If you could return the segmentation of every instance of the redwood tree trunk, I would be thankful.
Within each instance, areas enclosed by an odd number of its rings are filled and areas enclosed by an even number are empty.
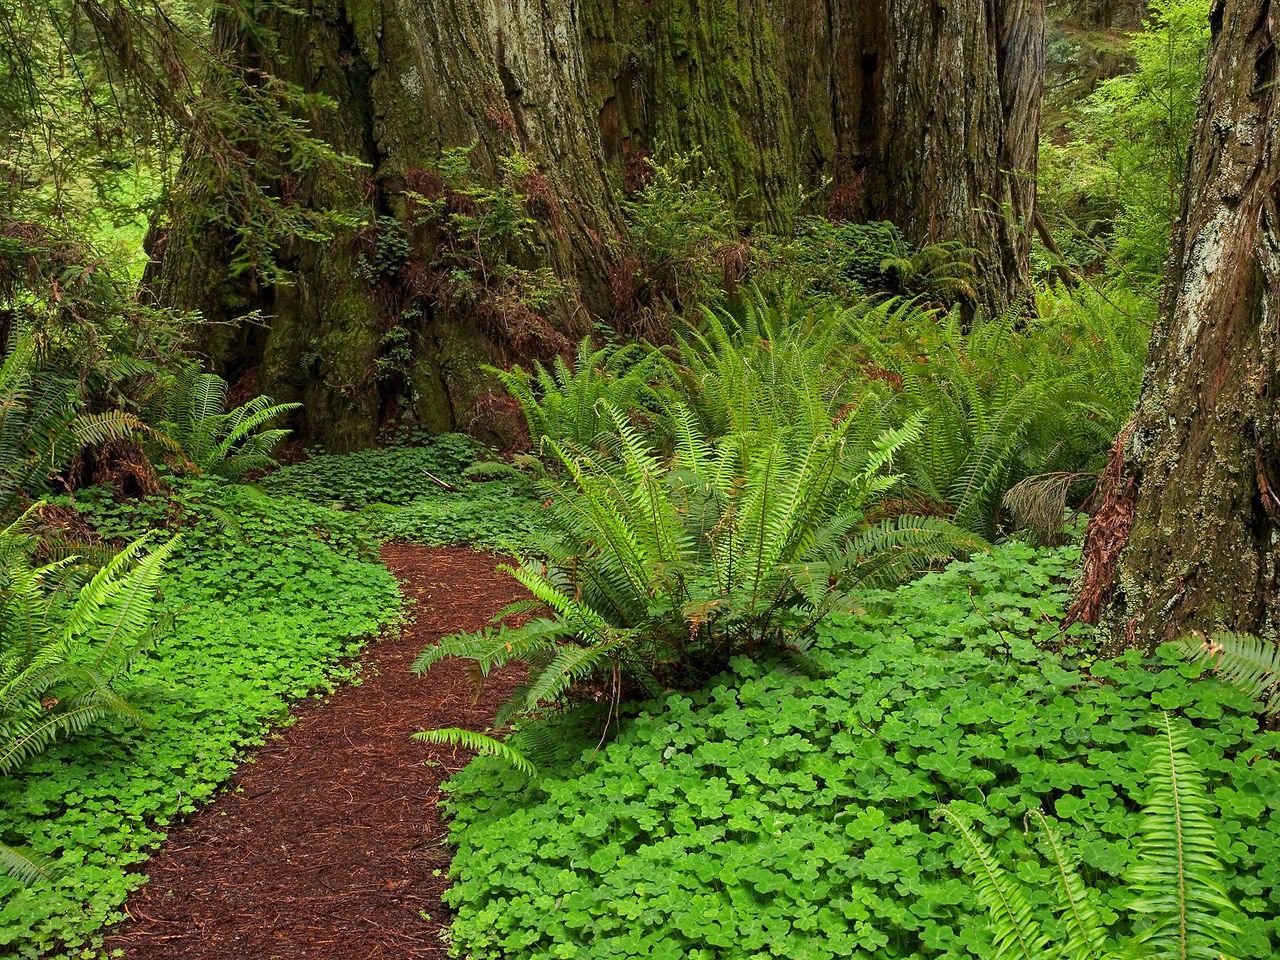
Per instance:
[[[995,311],[1025,301],[1030,287],[1028,262],[1035,201],[1035,182],[1044,64],[1045,0],[882,0],[874,14],[868,11],[877,4],[849,3],[838,25],[833,61],[836,94],[843,106],[837,119],[836,154],[832,168],[837,186],[836,208],[858,218],[895,221],[915,243],[957,240],[977,250],[979,271],[978,298]]]
[[[1107,502],[1092,522],[1086,544],[1086,591],[1076,612],[1086,615],[1105,612],[1117,644],[1148,647],[1192,629],[1273,632],[1280,617],[1276,567],[1280,554],[1280,422],[1277,418],[1280,299],[1280,103],[1276,86],[1275,8],[1269,0],[1217,0],[1211,14],[1212,50],[1190,159],[1182,221],[1170,262],[1161,319],[1155,331],[1139,409],[1117,452]]]
[[[219,326],[205,348],[229,378],[254,370],[260,390],[306,403],[307,432],[340,447],[368,443],[384,419],[401,412],[434,429],[476,428],[488,387],[479,366],[552,353],[614,311],[612,277],[627,251],[619,201],[646,155],[695,149],[721,173],[744,218],[786,230],[804,195],[811,209],[856,219],[892,219],[916,243],[957,240],[979,253],[981,302],[996,310],[1025,300],[1043,61],[1045,0],[580,0],[311,0],[307,17],[275,16],[276,48],[242,53],[308,89],[326,93],[338,106],[312,118],[318,134],[369,165],[367,175],[327,181],[304,177],[295,188],[304,201],[364,208],[371,218],[404,218],[409,192],[446,149],[471,144],[478,177],[496,182],[503,159],[518,151],[536,165],[542,202],[536,240],[510,256],[525,268],[547,267],[570,284],[538,318],[511,323],[439,295],[438,283],[414,286],[409,271],[372,285],[360,276],[361,236],[288,251],[295,282],[266,287],[226,278],[226,241],[197,218],[179,219],[167,233],[157,287],[162,300],[227,321],[256,308],[267,322]],[[387,377],[389,345],[412,358],[404,375]],[[430,241],[413,236],[413,258],[430,257]],[[249,42],[231,32],[230,47]]]

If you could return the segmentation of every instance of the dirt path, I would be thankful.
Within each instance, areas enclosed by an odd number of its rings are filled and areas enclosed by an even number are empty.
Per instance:
[[[150,882],[131,897],[126,908],[131,920],[109,937],[106,946],[136,960],[396,960],[447,956],[440,934],[446,918],[441,899],[449,857],[438,802],[441,782],[465,762],[466,757],[408,739],[415,730],[440,726],[484,727],[512,676],[497,679],[475,705],[461,664],[440,664],[427,680],[412,675],[408,668],[421,649],[446,633],[483,626],[492,614],[521,595],[518,584],[495,571],[492,558],[464,549],[394,545],[384,548],[383,559],[400,580],[415,620],[399,638],[372,644],[365,653],[363,682],[299,707],[297,723],[262,748],[236,775],[235,787],[175,831],[148,866]]]

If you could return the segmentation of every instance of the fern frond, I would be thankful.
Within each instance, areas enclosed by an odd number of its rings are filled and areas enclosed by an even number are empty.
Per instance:
[[[416,733],[412,735],[413,739],[428,743],[469,751],[480,755],[493,757],[507,764],[531,780],[538,780],[539,772],[536,766],[520,751],[504,742],[484,734],[460,728],[440,728]]]
[[[1253,635],[1230,632],[1219,632],[1207,638],[1200,634],[1191,634],[1177,640],[1184,657],[1207,664],[1228,683],[1241,689],[1263,704],[1264,711],[1269,714],[1280,714],[1280,644]]]
[[[978,901],[988,912],[993,940],[996,951],[991,960],[1056,960],[1055,953],[1050,947],[1050,942],[1035,919],[1030,905],[1020,885],[1010,878],[990,847],[978,834],[969,820],[953,807],[943,807],[939,812],[952,826],[961,842],[965,869],[973,881],[973,892]]]
[[[1079,858],[1064,847],[1060,838],[1042,811],[1037,809],[1031,815],[1043,834],[1048,845],[1058,896],[1058,910],[1067,930],[1067,937],[1062,946],[1064,960],[1106,960],[1106,935],[1099,916],[1089,896],[1078,870]]]
[[[1223,871],[1214,828],[1214,812],[1208,798],[1203,777],[1187,753],[1189,739],[1166,715],[1161,739],[1150,772],[1154,787],[1146,803],[1137,848],[1138,858],[1127,879],[1137,898],[1129,907],[1150,923],[1134,940],[1149,960],[1216,960],[1227,955],[1232,938],[1240,930],[1226,918],[1235,910],[1220,881]]]
[[[0,842],[0,874],[13,878],[25,886],[31,886],[39,882],[56,876],[56,868],[52,862],[28,848],[9,845]]]

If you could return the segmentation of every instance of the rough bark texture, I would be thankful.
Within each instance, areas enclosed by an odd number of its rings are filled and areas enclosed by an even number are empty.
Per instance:
[[[994,310],[1026,297],[1044,41],[1045,0],[581,0],[311,0],[309,16],[275,21],[280,44],[269,65],[290,79],[334,98],[339,108],[314,119],[320,135],[370,164],[369,181],[305,182],[299,188],[304,199],[363,206],[374,215],[404,217],[406,188],[448,148],[472,144],[479,177],[496,180],[502,159],[518,150],[536,163],[546,196],[536,242],[518,255],[524,267],[546,266],[573,282],[576,293],[558,298],[538,336],[513,336],[505,319],[475,315],[401,276],[374,289],[359,273],[359,242],[300,248],[290,254],[297,282],[261,290],[225,280],[225,246],[198,223],[175,223],[168,234],[157,286],[163,300],[226,320],[255,307],[271,317],[267,325],[229,324],[206,347],[229,377],[258,368],[263,391],[305,402],[310,432],[339,447],[363,444],[408,395],[414,418],[434,429],[474,427],[486,386],[478,364],[550,353],[584,330],[589,315],[611,317],[611,277],[627,243],[618,201],[637,182],[646,156],[697,149],[732,192],[745,219],[784,230],[802,205],[845,218],[894,220],[916,243],[955,239],[978,250],[984,300]],[[387,335],[412,315],[408,386],[379,379]],[[430,238],[413,237],[415,256],[429,254]]]
[[[1213,46],[1192,150],[1180,235],[1175,238],[1161,320],[1154,332],[1142,396],[1125,446],[1119,488],[1129,491],[1096,517],[1089,532],[1087,580],[1104,583],[1111,578],[1103,549],[1091,550],[1131,522],[1127,545],[1119,559],[1108,615],[1118,644],[1149,646],[1193,628],[1274,632],[1280,612],[1276,593],[1280,530],[1280,434],[1277,369],[1280,352],[1280,152],[1280,103],[1276,86],[1275,8],[1270,0],[1216,0],[1212,13]],[[1127,511],[1133,519],[1118,524]]]

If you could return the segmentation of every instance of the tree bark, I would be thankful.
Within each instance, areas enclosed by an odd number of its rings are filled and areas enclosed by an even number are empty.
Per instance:
[[[1117,646],[1149,647],[1193,629],[1274,632],[1280,611],[1276,588],[1280,541],[1280,444],[1277,367],[1280,356],[1280,138],[1280,103],[1277,99],[1275,7],[1269,0],[1216,0],[1211,13],[1212,49],[1191,152],[1181,223],[1169,265],[1161,319],[1154,332],[1138,412],[1114,456],[1109,498],[1092,521],[1086,543],[1086,592],[1075,612],[1086,617],[1103,612]]]
[[[172,223],[162,248],[156,289],[161,301],[227,321],[204,347],[229,378],[256,369],[262,390],[306,404],[306,432],[339,447],[366,444],[387,417],[403,412],[433,429],[474,428],[487,391],[479,365],[550,354],[614,311],[612,276],[625,256],[626,236],[619,203],[647,156],[695,150],[721,175],[744,220],[784,231],[805,208],[861,220],[892,219],[914,242],[956,241],[978,252],[982,304],[995,311],[1026,302],[1044,42],[1045,0],[580,0],[311,0],[308,16],[269,18],[278,41],[270,51],[248,49],[246,38],[229,28],[226,44],[308,90],[326,93],[338,106],[311,118],[318,135],[368,164],[369,175],[293,184],[302,202],[364,207],[370,217],[403,217],[416,174],[451,148],[473,144],[478,177],[496,182],[503,157],[518,151],[534,163],[548,197],[534,242],[515,256],[525,268],[547,267],[572,286],[547,312],[545,330],[514,343],[502,324],[434,295],[420,295],[401,277],[376,289],[360,277],[359,237],[327,245],[299,244],[287,256],[294,282],[261,287],[226,276],[226,240],[194,216]],[[402,381],[384,378],[388,337],[408,325],[413,367]],[[233,322],[252,308],[262,312],[265,324]],[[413,236],[415,258],[431,244]]]
[[[993,312],[1024,303],[1030,290],[1029,265],[1044,62],[1045,11],[1043,0],[950,0],[890,0],[869,16],[866,4],[848,4],[835,26],[831,69],[836,101],[835,154],[830,168],[836,182],[835,211],[860,220],[887,219],[899,225],[913,242],[959,241],[977,251],[980,301]]]

